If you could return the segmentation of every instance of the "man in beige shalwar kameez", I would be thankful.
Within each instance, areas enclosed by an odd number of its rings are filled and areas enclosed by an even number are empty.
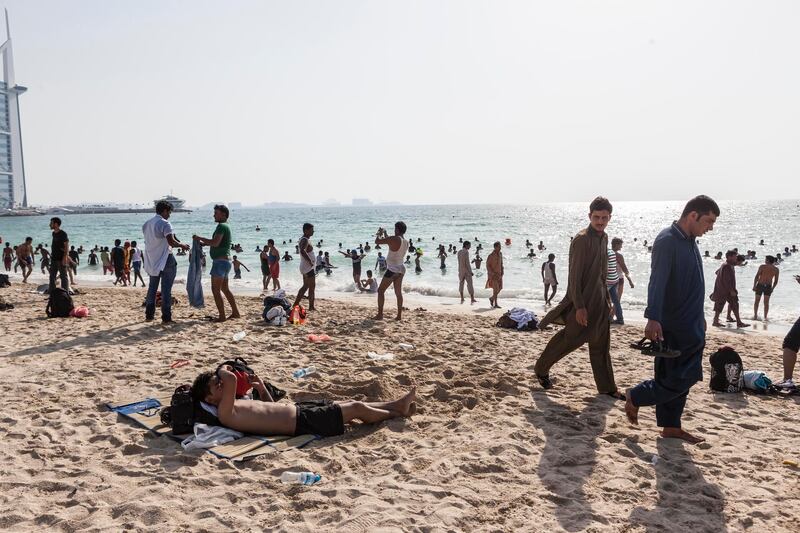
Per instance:
[[[625,399],[616,386],[610,354],[610,300],[606,284],[608,256],[608,238],[604,230],[611,218],[612,206],[606,198],[598,197],[590,205],[589,226],[574,237],[570,246],[569,261],[569,276],[566,297],[542,319],[540,328],[552,323],[564,324],[564,328],[553,336],[535,364],[535,373],[540,384],[547,390],[553,386],[549,373],[552,366],[567,355],[588,342],[591,364],[598,392],[620,399]]]

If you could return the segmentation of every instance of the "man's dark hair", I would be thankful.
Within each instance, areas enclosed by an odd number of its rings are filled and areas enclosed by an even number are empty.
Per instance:
[[[700,217],[712,213],[716,216],[720,216],[720,209],[717,203],[709,197],[705,195],[700,195],[691,199],[686,205],[682,213],[681,218],[684,218],[692,212],[697,212]]]
[[[271,246],[274,246],[274,240],[272,239],[268,239],[267,244]]]
[[[728,250],[725,255],[725,257],[738,256],[738,253],[734,250]]]
[[[172,212],[174,208],[171,202],[161,200],[157,202],[155,208],[155,213],[160,214],[166,211]]]
[[[138,243],[134,240],[135,241],[131,241],[131,247],[135,247],[137,244]]]
[[[590,207],[590,213],[597,211],[607,211],[611,214],[613,209],[612,205],[608,199],[602,196],[598,196],[591,202]]]
[[[548,255],[548,259],[551,261],[555,259],[555,254],[552,253]]]
[[[121,244],[121,240],[116,238],[114,242],[115,246],[119,246]]]
[[[614,237],[611,242],[612,246],[621,245],[623,244],[623,240],[622,239],[618,237]]]
[[[28,236],[30,237],[26,237],[25,242],[32,242],[32,237]]]
[[[496,241],[495,243],[494,241],[493,247],[500,247],[501,245],[500,241]]]
[[[196,377],[191,387],[191,395],[194,402],[197,403],[204,401],[209,394],[210,390],[209,389],[210,380],[215,375],[211,372],[204,372]]]
[[[367,272],[366,272],[369,278],[370,277],[371,277],[373,273],[372,270],[367,270]]]
[[[61,219],[58,217],[52,217],[50,220],[51,223],[55,223],[56,224],[60,227],[62,223]]]
[[[303,224],[303,232],[313,228],[313,224],[307,222]]]
[[[214,210],[220,211],[220,212],[224,214],[226,221],[229,217],[229,213],[230,214],[228,207],[223,204],[218,204],[214,206]]]
[[[73,251],[75,250],[75,246],[73,245],[69,248]]]
[[[395,231],[399,233],[400,235],[404,235],[406,233],[407,229],[406,225],[403,221],[399,221],[395,223]]]
[[[463,248],[470,248],[471,244],[469,240],[463,242]]]
[[[770,264],[774,264],[776,260],[776,259],[774,256],[768,255],[765,258],[766,262]]]

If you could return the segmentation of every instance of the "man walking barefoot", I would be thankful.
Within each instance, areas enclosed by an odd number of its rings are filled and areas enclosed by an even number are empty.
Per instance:
[[[718,205],[708,196],[699,196],[687,202],[680,219],[660,232],[653,245],[647,307],[644,314],[648,320],[644,334],[650,341],[663,343],[667,348],[680,351],[681,355],[676,358],[654,357],[654,378],[643,382],[627,391],[626,414],[631,424],[638,425],[638,411],[641,406],[655,405],[657,425],[663,428],[661,435],[666,438],[680,438],[694,445],[705,440],[682,430],[681,419],[689,389],[702,378],[702,362],[705,343],[705,324],[704,311],[705,289],[702,259],[696,243],[697,238],[712,230],[720,211]]]

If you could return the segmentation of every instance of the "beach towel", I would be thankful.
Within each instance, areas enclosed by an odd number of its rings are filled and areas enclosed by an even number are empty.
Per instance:
[[[210,453],[220,458],[236,461],[242,461],[276,451],[280,452],[295,448],[301,448],[321,437],[314,435],[280,436],[246,435],[232,441],[206,449]],[[159,411],[161,407],[170,403],[170,395],[162,395],[134,401],[110,402],[105,406],[112,411],[157,435],[163,435],[180,442],[188,438],[190,434],[176,435],[172,433],[170,427],[162,423],[159,416]]]
[[[186,288],[190,305],[195,308],[204,308],[204,297],[201,283],[202,275],[202,247],[197,240],[193,240],[189,258],[189,264],[186,282]]]

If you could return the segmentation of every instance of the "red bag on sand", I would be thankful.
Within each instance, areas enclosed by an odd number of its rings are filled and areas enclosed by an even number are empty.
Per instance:
[[[90,312],[88,308],[84,306],[80,306],[72,309],[70,313],[70,317],[80,318],[84,318],[89,316]]]

